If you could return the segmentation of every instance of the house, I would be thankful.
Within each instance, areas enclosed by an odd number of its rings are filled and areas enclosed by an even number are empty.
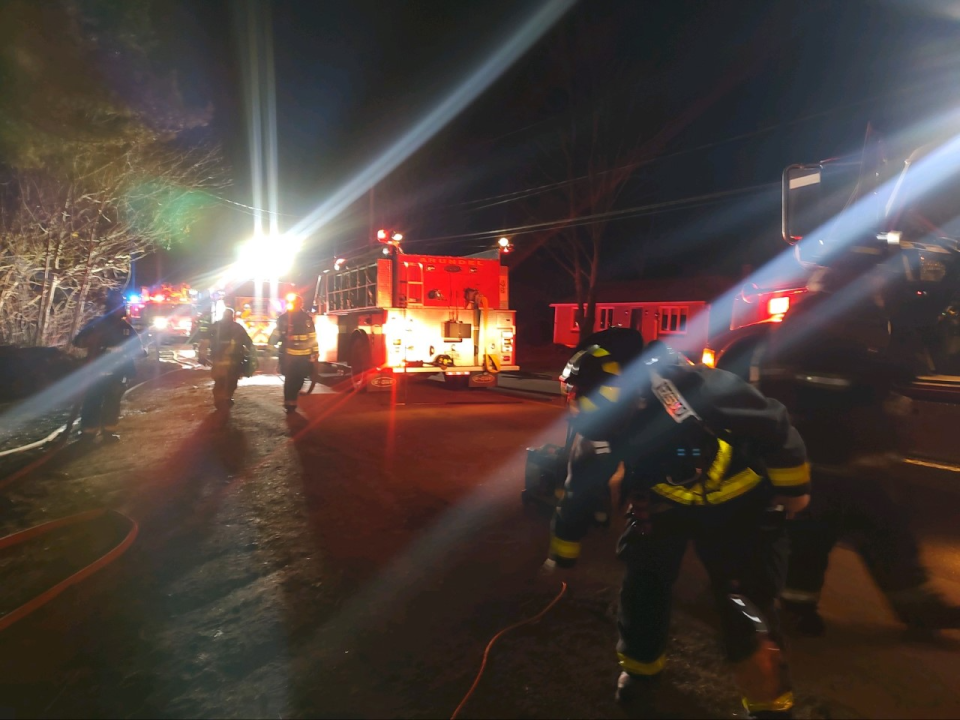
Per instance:
[[[709,338],[730,328],[732,302],[730,298],[716,300],[739,282],[736,278],[709,276],[695,277],[643,279],[602,284],[598,287],[596,309],[595,331],[613,327],[631,327],[639,330],[647,342],[659,339],[697,361]],[[553,343],[574,347],[580,342],[579,329],[576,324],[576,299],[550,304],[554,311]]]

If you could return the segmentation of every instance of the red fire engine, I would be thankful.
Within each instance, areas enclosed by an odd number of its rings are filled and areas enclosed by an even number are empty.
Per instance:
[[[163,284],[158,286],[142,287],[139,295],[128,295],[127,309],[131,322],[140,333],[157,342],[172,340],[186,340],[192,335],[196,308],[197,292],[186,284],[176,285]]]
[[[442,373],[445,381],[472,387],[496,386],[499,370],[518,370],[514,353],[516,334],[515,311],[509,308],[509,288],[507,268],[500,263],[500,250],[467,257],[408,254],[401,249],[401,234],[382,230],[378,232],[379,247],[352,258],[338,258],[318,278],[314,303],[320,362],[347,364],[356,387],[393,385],[396,375]]]

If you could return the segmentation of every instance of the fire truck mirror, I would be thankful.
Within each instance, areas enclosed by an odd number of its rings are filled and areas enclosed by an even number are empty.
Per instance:
[[[791,245],[796,244],[812,233],[829,218],[821,217],[824,205],[821,201],[820,191],[821,187],[821,166],[791,165],[784,170],[782,181],[782,234],[784,241]]]
[[[752,282],[748,282],[743,285],[741,289],[741,299],[745,302],[751,304],[757,300],[760,292],[760,290],[757,284]]]

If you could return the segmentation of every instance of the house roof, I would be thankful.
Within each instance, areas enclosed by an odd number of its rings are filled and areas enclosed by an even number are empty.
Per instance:
[[[734,287],[739,287],[740,280],[736,278],[717,276],[696,276],[692,277],[641,279],[598,284],[597,292],[597,303],[666,302],[693,301],[712,301],[724,292]],[[576,297],[568,297],[552,305],[576,304]]]

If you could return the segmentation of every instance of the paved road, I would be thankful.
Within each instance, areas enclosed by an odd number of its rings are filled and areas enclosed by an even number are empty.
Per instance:
[[[543,608],[559,590],[559,582],[534,580],[545,551],[548,515],[526,512],[519,503],[525,447],[562,439],[561,406],[481,390],[455,392],[431,382],[412,384],[401,406],[385,394],[343,395],[322,387],[303,399],[301,413],[287,418],[280,408],[280,378],[265,373],[243,381],[230,423],[221,426],[211,413],[208,373],[185,371],[134,391],[126,402],[121,444],[67,455],[9,494],[0,534],[96,506],[119,508],[141,523],[141,537],[123,559],[4,633],[0,670],[0,707],[12,706],[19,717],[95,716],[150,717],[442,717],[451,714],[472,681],[485,645],[496,631]],[[831,631],[822,641],[794,640],[793,663],[803,717],[960,717],[960,636],[953,632],[932,643],[904,638],[852,552],[842,548],[834,553],[824,605]],[[612,556],[614,529],[589,536],[581,568],[568,577],[570,591],[541,623],[513,631],[494,649],[486,675],[462,717],[622,717],[611,699],[614,679],[612,611],[620,569]],[[704,575],[691,556],[678,589],[665,716],[730,717],[737,699],[717,652]],[[954,496],[928,488],[915,498],[928,556],[944,591],[960,602]],[[11,582],[12,558],[0,555],[0,585]],[[40,546],[28,549],[36,563],[53,561]]]

